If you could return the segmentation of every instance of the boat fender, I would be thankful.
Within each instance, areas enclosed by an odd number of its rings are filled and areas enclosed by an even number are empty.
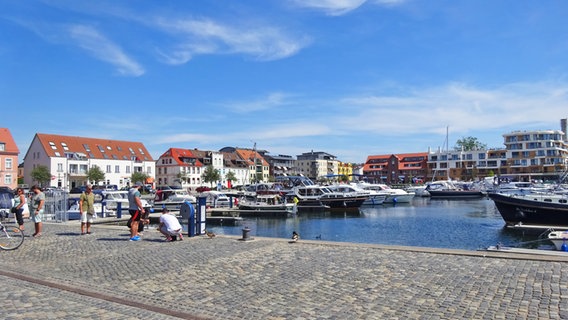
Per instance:
[[[566,243],[566,238],[563,238],[563,243],[561,247],[561,251],[568,252],[568,245]]]

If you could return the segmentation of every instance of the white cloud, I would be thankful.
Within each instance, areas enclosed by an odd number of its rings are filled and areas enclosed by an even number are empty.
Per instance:
[[[299,7],[309,8],[322,11],[331,16],[338,16],[343,15],[352,11],[356,9],[366,2],[366,0],[291,0],[293,4]]]
[[[456,83],[452,83],[444,86],[419,89],[415,89],[408,96],[376,96],[372,95],[346,98],[341,102],[357,111],[343,120],[345,126],[354,127],[359,130],[380,133],[388,132],[392,134],[403,135],[438,132],[445,130],[446,124],[456,132],[480,131],[511,127],[523,128],[527,123],[548,123],[558,121],[563,115],[567,115],[565,110],[568,103],[568,85],[564,83],[515,83],[492,89],[483,89]]]
[[[294,55],[311,42],[307,37],[295,38],[274,27],[262,25],[251,27],[246,27],[222,24],[209,19],[186,19],[176,20],[163,18],[155,20],[155,25],[168,33],[178,37],[174,40],[180,43],[170,52],[158,51],[166,63],[179,64],[185,63],[198,54],[243,54],[252,56],[261,61],[266,61],[282,59]]]
[[[224,103],[227,107],[238,113],[248,113],[263,110],[267,110],[275,108],[284,106],[291,103],[285,100],[289,96],[280,92],[275,92],[267,95],[267,96],[260,99],[247,102],[230,102]]]
[[[79,47],[85,50],[98,59],[102,60],[115,66],[121,75],[130,76],[140,76],[145,72],[142,66],[125,54],[120,47],[108,39],[93,27],[82,25],[73,25],[68,28],[69,34]]]
[[[366,0],[290,0],[295,6],[303,8],[308,8],[324,12],[326,15],[333,16],[339,16],[347,14],[357,9],[367,2],[381,6],[396,6],[404,3],[408,0],[374,0],[370,1]]]

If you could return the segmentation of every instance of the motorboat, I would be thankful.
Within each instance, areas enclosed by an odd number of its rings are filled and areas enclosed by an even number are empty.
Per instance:
[[[65,220],[81,220],[80,206],[79,205],[80,197],[68,197],[67,200],[67,211],[65,212],[66,216]],[[103,209],[102,203],[96,199],[94,203],[95,215],[92,217],[96,219],[97,215],[104,217],[108,215],[114,215],[114,212],[104,212]]]
[[[298,186],[293,188],[292,191],[293,195],[297,197],[298,201],[298,209],[304,206],[312,206],[317,205],[318,201],[324,206],[328,206],[330,208],[359,208],[368,197],[367,195],[348,194],[341,192],[335,192],[326,187],[317,185],[309,185],[307,186]]]
[[[364,190],[374,190],[377,194],[381,194],[386,196],[384,203],[410,203],[415,195],[407,192],[405,190],[392,188],[385,184],[360,183],[356,186]]]
[[[286,216],[295,212],[295,204],[292,202],[289,203],[285,201],[283,197],[273,194],[266,194],[264,195],[260,195],[244,197],[241,197],[238,203],[238,207],[240,216],[256,216],[263,215],[261,216],[271,215]]]
[[[128,191],[116,191],[104,190],[99,192],[94,190],[95,196],[100,193],[102,197],[101,201],[104,205],[103,209],[108,216],[115,216],[120,208],[121,213],[128,213],[129,208]],[[149,212],[152,207],[146,199],[141,199],[142,206]],[[95,199],[95,203],[99,200]]]
[[[430,195],[429,194],[426,190],[426,185],[418,185],[414,186],[406,187],[404,190],[409,193],[419,197],[427,197]]]
[[[529,194],[523,195],[496,193],[488,193],[489,198],[493,200],[498,210],[508,227],[527,227],[532,226],[545,228],[564,227],[568,227],[568,195],[556,194],[551,193],[545,194]]]
[[[224,193],[220,191],[216,191],[210,190],[212,191],[207,191],[200,193],[198,197],[205,197],[206,199],[206,206],[209,208],[226,208],[231,207],[231,199]]]
[[[568,230],[563,230],[565,231],[552,231],[548,234],[548,238],[555,246],[556,250],[563,251],[568,251]]]
[[[165,189],[163,190],[157,190],[154,196],[153,207],[156,210],[162,210],[166,208],[171,211],[179,211],[183,203],[189,202],[195,205],[196,203],[196,197],[192,195],[187,191],[182,189]]]
[[[373,190],[365,190],[357,187],[357,186],[349,184],[337,184],[328,186],[326,187],[332,191],[344,193],[344,194],[352,196],[365,196],[368,198],[361,204],[364,206],[382,205],[386,199],[386,195],[377,193]]]
[[[459,183],[452,181],[446,180],[442,180],[429,183],[425,189],[428,193],[431,198],[457,199],[472,198],[481,198],[485,196],[486,192],[477,187],[472,184],[463,183]]]

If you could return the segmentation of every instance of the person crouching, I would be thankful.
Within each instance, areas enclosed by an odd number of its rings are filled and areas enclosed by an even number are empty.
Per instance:
[[[183,240],[182,231],[182,227],[178,220],[175,216],[171,214],[167,208],[164,208],[161,215],[159,220],[160,222],[158,229],[160,232],[166,236],[166,241],[176,241],[178,236],[180,240]]]

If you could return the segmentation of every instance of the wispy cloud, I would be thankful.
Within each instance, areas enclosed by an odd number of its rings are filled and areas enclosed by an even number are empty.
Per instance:
[[[126,76],[139,76],[145,73],[143,66],[141,66],[134,60],[124,53],[120,47],[105,37],[104,35],[94,28],[90,26],[80,25],[71,25],[67,29],[71,38],[74,40],[77,45],[98,59],[114,65],[119,73]]]
[[[248,27],[224,24],[208,19],[180,19],[176,20],[161,18],[155,20],[154,24],[167,33],[178,37],[175,41],[180,42],[169,52],[159,51],[165,62],[172,64],[183,64],[190,60],[194,55],[205,54],[243,54],[251,56],[258,60],[263,61],[277,60],[289,57],[297,53],[311,42],[307,36],[294,37],[275,27],[265,25],[261,26]]]
[[[382,96],[374,95],[345,98],[342,103],[356,110],[352,116],[344,119],[344,125],[355,127],[359,130],[404,135],[432,132],[439,132],[448,124],[453,131],[462,132],[489,130],[508,127],[515,127],[523,128],[526,124],[547,123],[559,120],[560,115],[565,114],[565,107],[568,103],[568,83],[542,83],[514,83],[491,89],[478,88],[458,83],[451,83],[444,86],[411,90],[409,94],[404,96]]]
[[[366,2],[368,0],[290,0],[293,4],[299,7],[308,8],[317,10],[322,11],[331,16],[338,16],[346,14],[356,9]]]
[[[286,99],[290,96],[280,92],[271,93],[264,97],[256,100],[244,102],[227,102],[222,104],[232,110],[238,113],[248,113],[263,110],[267,110],[291,104],[291,102]]]
[[[357,9],[366,3],[382,6],[387,6],[387,7],[399,5],[404,3],[408,0],[290,0],[293,5],[302,8],[307,8],[323,12],[327,15],[332,16],[339,16],[347,14]]]

